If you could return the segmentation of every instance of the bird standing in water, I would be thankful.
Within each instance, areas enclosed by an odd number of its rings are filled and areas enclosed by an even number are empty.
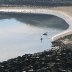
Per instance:
[[[43,34],[43,35],[47,36],[47,32]]]
[[[41,41],[42,44],[43,37],[42,39],[42,35],[40,39]]]

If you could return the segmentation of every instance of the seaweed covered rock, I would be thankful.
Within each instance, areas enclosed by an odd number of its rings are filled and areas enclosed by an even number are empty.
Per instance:
[[[55,49],[51,49],[51,50],[38,53],[32,54],[26,54],[21,57],[21,56],[18,57],[13,59],[9,59],[8,61],[1,62],[0,65],[0,72],[68,72],[66,71],[71,72],[72,72],[72,49],[71,48],[67,48],[67,47],[66,45],[64,49],[63,47],[61,48]],[[72,47],[71,45],[70,47]]]
[[[51,49],[47,51],[37,53],[31,54],[26,54],[22,56],[18,56],[17,58],[6,60],[8,61],[0,62],[0,72],[72,72],[72,44],[67,43],[69,44],[64,44],[63,40],[65,39],[60,40],[62,39],[58,40],[54,42],[52,42],[53,46],[52,49]],[[69,38],[70,40],[70,35]],[[69,37],[64,37],[67,38]]]

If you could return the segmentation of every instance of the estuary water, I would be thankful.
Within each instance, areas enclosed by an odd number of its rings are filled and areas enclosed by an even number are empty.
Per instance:
[[[62,19],[52,15],[35,14],[26,14],[18,13],[20,14],[13,13],[9,14],[11,13],[1,13],[0,16],[0,61],[2,61],[12,58],[26,54],[32,53],[41,52],[45,50],[47,50],[51,48],[51,37],[67,29],[68,28],[68,24]],[[47,31],[47,36],[44,36],[43,33],[46,33]],[[40,40],[41,38],[42,35],[42,41]]]

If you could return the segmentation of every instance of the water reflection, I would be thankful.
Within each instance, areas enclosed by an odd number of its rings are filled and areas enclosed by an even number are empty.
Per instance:
[[[42,51],[47,49],[50,48],[51,44],[51,37],[56,34],[59,33],[64,30],[68,28],[68,24],[63,20],[55,16],[49,15],[42,15],[38,14],[40,15],[34,14],[8,14],[10,13],[6,14],[1,13],[0,16],[0,61],[10,59],[8,58],[13,58],[26,53],[33,53]],[[46,33],[47,31],[47,35],[45,35]]]
[[[17,14],[13,13],[9,14],[10,13],[6,14],[8,13],[5,14],[3,12],[0,16],[0,19],[7,19],[14,18],[18,21],[28,24],[40,27],[41,27],[45,28],[43,27],[48,28],[54,28],[63,29],[64,30],[68,28],[69,26],[64,20],[56,16],[51,15],[47,15],[43,14],[45,15],[41,14],[19,14],[21,13]]]

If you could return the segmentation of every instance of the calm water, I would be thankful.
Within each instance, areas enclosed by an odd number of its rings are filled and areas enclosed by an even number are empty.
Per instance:
[[[7,60],[7,59],[16,57],[20,55],[20,56],[26,53],[26,54],[29,53],[34,53],[46,50],[52,48],[50,47],[51,45],[51,37],[58,33],[62,32],[63,30],[67,29],[68,26],[65,21],[55,16],[49,15],[28,14],[0,14],[0,61]],[[43,36],[42,34],[46,32],[48,32],[48,36]],[[42,43],[40,39],[42,35],[43,38]]]

